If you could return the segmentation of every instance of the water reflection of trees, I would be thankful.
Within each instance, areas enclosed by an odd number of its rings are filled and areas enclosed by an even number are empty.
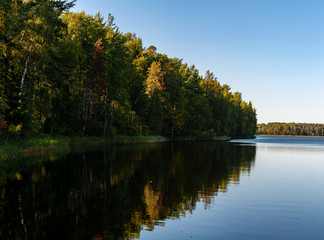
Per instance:
[[[70,154],[55,161],[39,161],[35,164],[20,170],[16,178],[8,179],[0,186],[1,190],[0,223],[0,238],[7,239],[121,239],[139,237],[141,229],[153,230],[155,225],[163,225],[165,219],[170,218],[175,219],[192,212],[195,208],[198,201],[203,201],[206,208],[219,192],[226,192],[228,184],[238,183],[243,172],[249,174],[254,162],[255,146],[238,146],[225,143],[176,143],[174,144],[165,144],[110,146],[106,150],[81,152]],[[23,226],[21,216],[23,217]]]

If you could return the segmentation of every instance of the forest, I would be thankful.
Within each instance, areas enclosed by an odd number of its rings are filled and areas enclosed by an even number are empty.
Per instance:
[[[270,122],[272,123],[264,124],[259,124],[257,125],[258,131],[257,129],[257,134],[266,135],[288,135],[309,136],[324,136],[324,124],[306,123],[288,123],[274,122]]]
[[[251,102],[244,102],[240,92],[232,92],[229,85],[220,83],[212,71],[207,71],[205,75],[200,75],[195,66],[184,63],[182,59],[169,57],[165,54],[158,52],[155,46],[144,47],[141,38],[132,33],[122,33],[114,21],[114,17],[110,14],[106,19],[99,14],[90,15],[85,12],[74,12],[70,11],[76,1],[42,0],[5,0],[0,2],[0,140],[4,141],[17,137],[37,136],[43,134],[73,136],[105,136],[124,135],[133,136],[160,135],[172,138],[184,138],[192,136],[207,138],[218,136],[228,136],[234,138],[252,138],[256,131],[256,111]]]

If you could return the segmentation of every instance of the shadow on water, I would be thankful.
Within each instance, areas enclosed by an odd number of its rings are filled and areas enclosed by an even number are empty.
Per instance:
[[[188,214],[195,210],[197,202],[202,201],[206,208],[213,199],[217,202],[217,193],[226,191],[229,184],[238,182],[242,174],[249,174],[254,163],[255,153],[255,146],[242,146],[226,143],[165,143],[161,144],[124,145],[118,146],[111,145],[107,147],[69,153],[59,157],[49,156],[22,160],[18,163],[3,165],[0,178],[2,182],[0,186],[0,239],[121,239],[138,238],[142,229],[153,230],[155,225],[163,225],[165,219],[171,218],[175,219]]]

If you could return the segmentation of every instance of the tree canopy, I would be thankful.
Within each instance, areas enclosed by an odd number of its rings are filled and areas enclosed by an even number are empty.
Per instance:
[[[17,136],[27,136],[39,134],[84,135],[150,135],[155,134],[176,137],[200,136],[201,138],[225,135],[237,138],[253,137],[256,130],[256,112],[251,103],[243,101],[240,92],[231,93],[229,85],[220,83],[211,71],[207,71],[206,76],[201,76],[195,66],[189,66],[180,59],[170,57],[157,51],[156,46],[144,47],[141,39],[132,33],[121,33],[110,14],[106,20],[99,13],[93,16],[83,12],[69,12],[75,1],[41,0],[32,0],[26,1],[16,0],[14,1],[1,1],[0,7],[0,136],[2,140]]]
[[[311,136],[324,136],[324,124],[306,123],[288,123],[274,122],[270,122],[272,123],[264,124],[259,124],[257,125],[258,129],[257,133],[259,134],[266,135],[284,135]]]

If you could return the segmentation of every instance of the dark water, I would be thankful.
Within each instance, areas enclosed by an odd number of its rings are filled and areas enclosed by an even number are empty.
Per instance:
[[[324,239],[324,138],[259,137],[252,140],[238,140],[227,143],[186,143],[138,144],[103,147],[45,156],[0,163],[0,239],[166,239]]]

